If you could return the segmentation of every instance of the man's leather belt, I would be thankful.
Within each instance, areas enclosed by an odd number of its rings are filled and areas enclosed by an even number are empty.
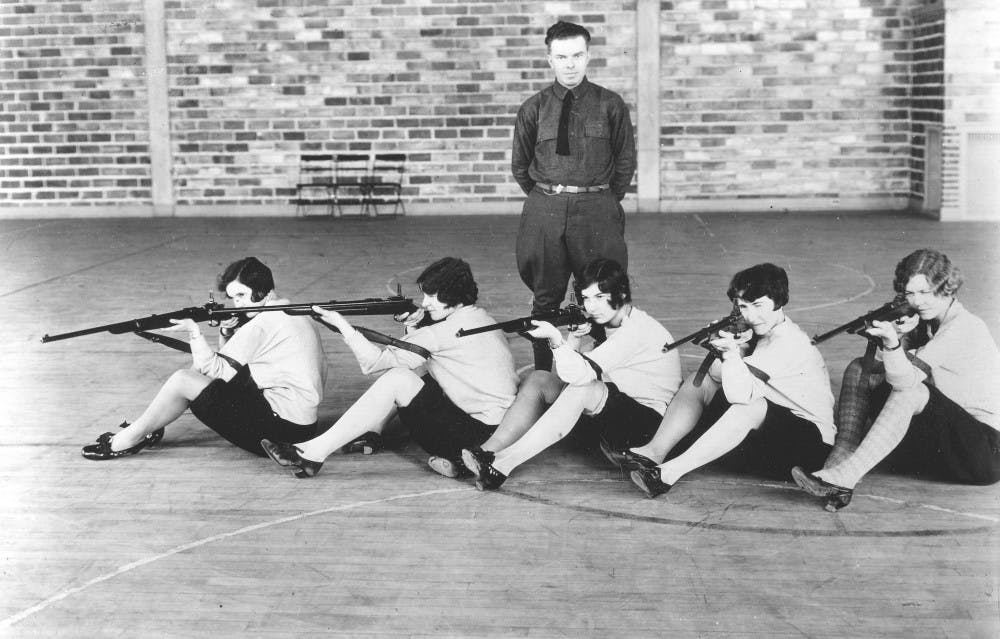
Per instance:
[[[609,184],[605,184],[586,187],[561,185],[563,184],[552,185],[541,183],[537,183],[534,185],[553,194],[568,193],[575,194],[601,192],[609,189]]]

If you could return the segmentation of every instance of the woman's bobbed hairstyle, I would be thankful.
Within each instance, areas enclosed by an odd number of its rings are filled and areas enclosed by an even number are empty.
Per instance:
[[[632,301],[629,278],[623,267],[617,261],[607,258],[597,258],[590,262],[584,269],[579,279],[574,285],[575,290],[578,300],[582,300],[582,291],[593,284],[597,284],[598,290],[610,295],[610,304],[613,309],[617,309]]]
[[[461,259],[452,257],[446,257],[438,260],[426,268],[417,278],[416,283],[422,292],[429,295],[436,295],[440,301],[448,306],[455,306],[459,304],[468,305],[475,304],[478,298],[478,288],[468,263]]]
[[[771,263],[762,263],[740,271],[733,276],[727,291],[728,298],[734,301],[738,298],[752,302],[764,296],[769,297],[774,303],[774,309],[781,308],[787,304],[789,299],[789,287],[787,274],[784,269]]]
[[[255,257],[250,256],[229,264],[223,272],[218,276],[217,287],[220,292],[225,292],[228,284],[235,281],[240,283],[251,289],[251,300],[255,302],[261,301],[275,288],[272,271]]]

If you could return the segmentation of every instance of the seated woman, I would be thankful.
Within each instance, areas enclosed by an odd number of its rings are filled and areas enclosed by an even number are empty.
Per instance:
[[[529,335],[547,341],[553,350],[556,372],[534,371],[521,386],[515,402],[494,435],[480,447],[463,449],[462,460],[477,478],[476,486],[481,490],[498,489],[513,469],[563,438],[573,429],[591,443],[618,449],[647,442],[655,431],[666,408],[682,380],[678,352],[663,353],[663,345],[673,340],[670,333],[656,320],[632,304],[628,276],[616,261],[598,258],[586,266],[577,285],[578,292],[591,323],[607,329],[607,340],[585,353],[579,352],[582,336],[591,330],[589,323],[564,338],[555,326],[539,321]]]
[[[277,464],[288,467],[298,479],[315,476],[330,453],[369,433],[381,433],[396,412],[417,443],[431,456],[427,462],[434,471],[449,477],[458,477],[462,469],[459,459],[462,447],[478,446],[491,435],[514,400],[518,383],[513,358],[502,331],[494,331],[458,338],[459,329],[470,329],[496,323],[486,311],[475,305],[479,292],[468,263],[448,256],[430,265],[416,280],[423,294],[422,308],[405,319],[408,332],[403,339],[415,345],[426,355],[390,346],[383,349],[370,342],[337,313],[314,306],[314,311],[340,332],[365,374],[384,372],[354,404],[322,435],[301,443],[264,439],[258,443]],[[434,323],[417,328],[426,313]],[[421,376],[413,370],[426,365],[426,374]]]
[[[301,441],[315,436],[318,405],[322,398],[326,367],[326,360],[315,322],[306,316],[294,316],[279,312],[247,313],[249,321],[233,333],[236,321],[224,321],[220,332],[220,350],[216,352],[208,344],[197,323],[189,319],[172,320],[176,326],[166,330],[186,331],[189,337],[194,367],[175,371],[143,413],[117,434],[109,432],[102,434],[95,444],[83,447],[82,456],[92,460],[107,460],[134,454],[161,437],[163,428],[177,419],[188,409],[203,423],[234,444],[256,455],[263,456],[258,444],[262,437],[282,438],[291,441]],[[239,309],[288,304],[276,294],[271,270],[254,257],[247,257],[229,265],[218,279],[218,285]]]
[[[858,481],[892,452],[893,460],[918,471],[929,472],[947,480],[983,485],[996,483],[1000,478],[1000,351],[985,322],[965,309],[955,296],[963,281],[961,273],[943,253],[930,249],[920,249],[903,258],[895,268],[894,291],[905,296],[918,316],[896,322],[875,321],[867,333],[881,342],[884,382],[873,388],[862,371],[862,360],[854,360],[845,372],[838,415],[840,428],[835,446],[823,469],[812,474],[799,467],[791,473],[797,484],[812,495],[823,498],[826,508],[832,512],[849,504]],[[912,361],[903,347],[903,338],[925,335],[914,350]]]
[[[753,329],[738,337],[724,333],[710,342],[722,358],[713,363],[702,383],[696,387],[692,376],[686,380],[668,407],[658,431],[649,444],[622,452],[622,465],[632,469],[631,480],[650,498],[666,493],[684,475],[731,452],[754,470],[775,477],[785,477],[795,464],[818,469],[834,441],[833,402],[827,370],[821,355],[804,332],[785,315],[783,308],[789,299],[787,274],[775,264],[763,263],[739,272],[732,279],[727,294]]]

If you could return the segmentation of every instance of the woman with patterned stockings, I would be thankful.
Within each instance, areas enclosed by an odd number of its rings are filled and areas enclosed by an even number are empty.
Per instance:
[[[907,298],[917,315],[894,322],[875,321],[867,333],[881,343],[884,381],[876,367],[869,371],[862,360],[854,360],[845,372],[838,415],[838,432],[834,447],[822,470],[810,474],[797,466],[791,473],[797,484],[812,495],[823,498],[827,510],[835,511],[849,504],[858,481],[892,452],[894,460],[913,469],[962,483],[986,485],[1000,480],[1000,352],[985,323],[963,307],[955,296],[963,281],[959,269],[941,252],[923,248],[902,259],[895,269],[894,290]],[[908,357],[905,340],[924,335],[914,341],[919,344]]]

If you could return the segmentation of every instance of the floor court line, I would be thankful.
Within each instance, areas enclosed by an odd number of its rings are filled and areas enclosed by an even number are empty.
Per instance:
[[[621,518],[643,522],[715,530],[767,533],[797,536],[870,537],[935,536],[962,534],[975,534],[992,531],[1000,519],[975,513],[967,513],[929,504],[910,503],[903,500],[860,493],[856,496],[927,509],[981,520],[993,524],[970,529],[897,531],[849,531],[841,524],[833,531],[802,530],[734,525],[725,525],[638,515],[585,506],[574,505],[513,490],[502,490],[497,495],[608,517]],[[359,501],[288,516],[247,526],[225,533],[221,533],[176,546],[164,552],[128,563],[112,571],[91,579],[80,585],[65,589],[36,604],[0,621],[0,629],[10,627],[39,612],[65,599],[99,584],[141,567],[208,544],[264,529],[316,516],[404,500],[439,495],[475,491],[474,486],[464,486],[401,494],[375,500]],[[797,487],[774,482],[753,482],[709,480],[708,484],[738,485],[797,490]],[[616,479],[577,479],[573,483],[623,483]],[[560,483],[546,480],[520,482],[527,485]]]
[[[0,293],[0,298],[5,297],[69,277],[138,255],[163,247],[178,241],[187,237],[186,235],[178,236],[157,244],[145,247],[136,251],[117,256],[113,258],[72,271],[48,278],[22,287],[11,291]]]
[[[42,611],[54,604],[89,588],[146,565],[208,544],[278,525],[284,524],[315,516],[401,500],[451,493],[474,491],[470,485],[459,488],[440,489],[392,496],[383,499],[362,501],[302,513],[243,527],[236,530],[207,537],[180,545],[158,554],[131,562],[79,585],[62,591],[30,607],[0,621],[0,629],[10,627],[32,615]]]

